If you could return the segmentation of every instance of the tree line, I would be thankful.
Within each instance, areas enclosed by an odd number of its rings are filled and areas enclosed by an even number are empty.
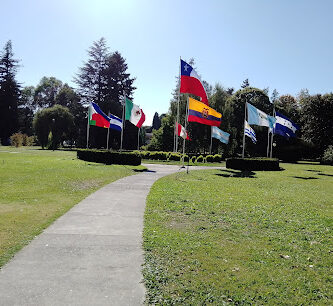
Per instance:
[[[15,79],[19,68],[19,60],[15,59],[11,40],[6,43],[0,57],[0,137],[2,145],[10,145],[10,136],[14,133],[19,132],[29,135],[37,135],[39,143],[44,147],[55,148],[59,146],[64,139],[78,147],[86,146],[87,120],[87,108],[90,102],[96,102],[106,114],[111,113],[117,116],[121,117],[122,108],[120,100],[124,92],[130,99],[135,89],[133,85],[135,78],[131,77],[125,60],[118,51],[110,52],[105,39],[102,38],[92,44],[88,51],[88,59],[79,70],[74,80],[78,88],[73,88],[54,77],[43,77],[37,85],[24,87]],[[107,131],[99,128],[91,127],[90,132],[91,136],[90,143],[93,147],[105,147]],[[132,144],[136,143],[137,132],[135,128],[127,124],[124,140],[124,147],[130,149]],[[110,133],[110,143],[117,149],[120,141],[120,133]]]

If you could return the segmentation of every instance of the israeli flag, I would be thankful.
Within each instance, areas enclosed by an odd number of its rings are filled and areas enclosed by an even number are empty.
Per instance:
[[[244,131],[245,135],[251,138],[252,142],[256,144],[257,141],[255,132],[251,127],[247,121],[245,121]]]
[[[211,136],[219,140],[223,143],[228,144],[229,140],[229,138],[230,134],[221,130],[215,126],[212,126],[211,132]]]
[[[266,126],[272,128],[273,128],[275,123],[276,119],[272,116],[267,115],[267,114],[253,106],[252,104],[248,103],[247,104],[248,122],[251,126],[251,124],[261,126]]]
[[[276,117],[276,122],[273,131],[274,134],[278,134],[284,137],[288,137],[286,138],[292,137],[296,137],[295,133],[299,128],[299,126],[297,125],[288,118],[281,114],[277,112],[276,111],[275,119]]]

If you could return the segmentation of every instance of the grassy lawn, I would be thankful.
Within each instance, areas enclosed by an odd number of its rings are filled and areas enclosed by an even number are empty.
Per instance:
[[[133,167],[116,165],[108,166],[76,160],[76,152],[66,151],[52,151],[23,148],[17,148],[0,147],[0,267],[4,264],[19,250],[51,223],[74,205],[104,185],[123,177],[134,174],[134,170],[141,170],[142,166]]]
[[[184,173],[179,173],[160,179],[154,184],[148,197],[145,216],[144,239],[145,258],[144,277],[147,290],[147,304],[203,305],[207,304],[220,305],[226,303],[237,304],[333,305],[333,299],[333,171],[333,167],[305,163],[303,164],[280,164],[286,170],[277,172],[258,172],[242,173],[238,171],[218,170],[191,171],[188,175]]]

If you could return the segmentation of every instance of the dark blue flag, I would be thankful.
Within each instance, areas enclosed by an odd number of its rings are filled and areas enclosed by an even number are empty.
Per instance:
[[[276,122],[273,131],[274,134],[278,134],[284,137],[288,137],[286,138],[292,137],[296,137],[295,133],[299,128],[299,126],[297,125],[288,118],[281,114],[277,112],[276,111],[275,119],[276,117]]]

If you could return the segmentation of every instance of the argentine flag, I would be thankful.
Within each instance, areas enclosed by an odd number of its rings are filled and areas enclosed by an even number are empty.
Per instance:
[[[211,132],[211,136],[219,140],[223,143],[228,144],[229,140],[229,138],[230,134],[223,131],[215,126],[212,126]]]
[[[252,142],[256,144],[257,141],[255,132],[254,131],[251,127],[247,121],[245,121],[244,131],[245,135],[251,138]]]
[[[273,128],[276,120],[274,117],[268,115],[262,111],[253,106],[252,104],[248,103],[247,104],[248,122],[251,126],[251,124],[261,126],[266,126],[272,128]]]
[[[297,125],[288,118],[281,114],[277,112],[276,111],[275,119],[276,117],[276,122],[273,131],[274,134],[278,134],[284,137],[288,137],[286,138],[292,137],[296,137],[295,132],[299,129],[298,125]]]

